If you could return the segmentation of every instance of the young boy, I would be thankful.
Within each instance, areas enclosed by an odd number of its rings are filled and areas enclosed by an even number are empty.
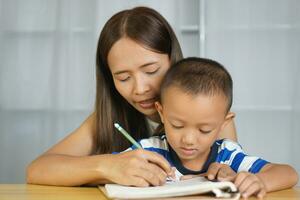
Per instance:
[[[252,195],[262,197],[268,192],[288,188],[294,186],[297,182],[298,176],[295,170],[291,166],[270,163],[260,158],[245,154],[240,145],[228,139],[217,140],[219,134],[227,123],[235,116],[230,110],[232,103],[232,80],[230,75],[224,67],[215,61],[201,58],[187,58],[175,64],[167,73],[161,85],[160,102],[156,102],[156,107],[159,113],[163,126],[165,134],[141,140],[140,143],[143,148],[147,150],[154,151],[162,155],[169,161],[172,166],[176,167],[177,173],[185,175],[206,173],[209,179],[229,180],[235,183],[244,198],[246,198]]]

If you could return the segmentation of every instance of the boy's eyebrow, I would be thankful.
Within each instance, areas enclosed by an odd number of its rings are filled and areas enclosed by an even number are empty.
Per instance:
[[[143,68],[150,65],[155,64],[158,62],[156,61],[152,61],[154,62],[149,62],[144,64],[140,66],[139,67],[139,68]],[[112,74],[117,75],[123,73],[130,72],[127,70],[119,70],[121,71],[117,71]]]
[[[181,122],[185,122],[186,121],[175,116],[169,116],[169,119],[174,120]],[[204,126],[208,126],[214,124],[211,122],[203,122],[201,123],[197,123],[197,125]]]
[[[172,115],[169,114],[168,118],[172,120],[185,121],[181,119],[176,116]]]

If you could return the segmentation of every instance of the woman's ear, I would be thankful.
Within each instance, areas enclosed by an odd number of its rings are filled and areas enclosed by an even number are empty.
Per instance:
[[[225,119],[222,125],[221,130],[225,129],[223,128],[226,127],[227,124],[235,117],[235,113],[231,112],[228,112],[226,116],[225,115]]]
[[[161,104],[159,103],[161,102],[156,101],[155,104],[156,109],[158,112],[162,123],[164,123],[163,113],[163,109]]]

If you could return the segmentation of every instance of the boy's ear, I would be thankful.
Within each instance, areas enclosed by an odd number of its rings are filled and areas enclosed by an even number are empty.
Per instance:
[[[162,104],[161,106],[160,102],[156,101],[155,104],[156,109],[158,112],[162,123],[164,123],[163,113]]]
[[[221,129],[222,131],[224,127],[235,117],[235,113],[231,112],[228,112],[226,116],[225,115],[225,119],[222,125]]]

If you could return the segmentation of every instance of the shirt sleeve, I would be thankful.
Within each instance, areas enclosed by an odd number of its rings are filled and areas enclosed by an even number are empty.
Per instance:
[[[168,152],[168,147],[167,142],[165,138],[166,137],[162,137],[154,136],[149,138],[143,139],[139,141],[138,142],[144,150],[146,150],[158,153],[164,156],[165,156],[166,152]],[[132,146],[125,150],[121,152],[113,152],[113,154],[116,154],[133,150],[134,150],[138,148],[134,145],[132,145]]]
[[[246,171],[252,173],[258,173],[261,169],[264,166],[269,162],[261,158],[254,156],[247,155],[243,150],[239,144],[235,142],[230,140],[224,139],[222,143],[220,145],[218,149],[218,155],[216,161],[217,162],[222,164],[226,164],[228,165],[236,172]]]

